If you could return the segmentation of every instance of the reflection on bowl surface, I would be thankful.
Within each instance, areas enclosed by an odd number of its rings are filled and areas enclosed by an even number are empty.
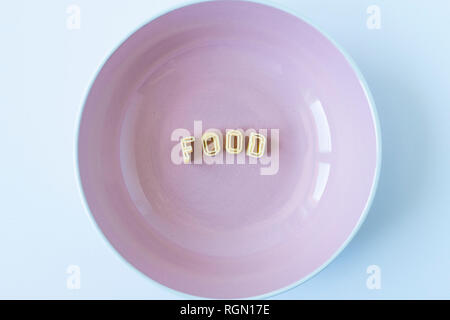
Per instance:
[[[135,32],[111,55],[98,74],[88,94],[81,118],[78,141],[78,161],[81,184],[89,209],[102,232],[117,251],[134,266],[152,279],[170,288],[192,295],[214,298],[238,298],[264,295],[301,282],[325,266],[342,248],[360,225],[372,197],[378,168],[377,126],[373,108],[357,73],[339,49],[317,30],[294,15],[266,5],[236,1],[213,1],[185,6],[158,17]],[[201,121],[203,129],[216,128],[220,130],[242,128],[267,129],[269,143],[272,130],[280,135],[277,144],[270,146],[266,163],[225,164],[177,164],[170,159],[180,137],[173,137],[173,131],[183,127],[193,133],[195,121]]]

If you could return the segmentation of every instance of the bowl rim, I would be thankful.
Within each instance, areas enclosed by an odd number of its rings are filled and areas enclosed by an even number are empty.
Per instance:
[[[271,7],[292,15],[306,23],[317,31],[327,39],[343,56],[355,73],[364,92],[369,105],[375,130],[376,150],[376,162],[375,171],[368,199],[357,223],[348,237],[327,261],[310,273],[297,281],[281,288],[260,295],[241,298],[231,298],[231,300],[266,299],[293,289],[317,275],[339,256],[358,232],[365,220],[372,205],[378,186],[382,162],[382,147],[380,123],[376,107],[375,102],[364,77],[352,57],[336,42],[332,39],[330,35],[295,10],[286,6],[275,3],[269,0],[231,0],[235,2],[248,2]],[[115,45],[113,49],[106,54],[97,65],[96,69],[87,86],[84,91],[75,125],[74,148],[74,164],[77,187],[82,203],[83,208],[91,223],[107,245],[116,255],[142,277],[159,287],[186,299],[214,299],[206,296],[197,296],[168,287],[151,278],[126,259],[118,252],[105,235],[96,221],[88,205],[82,185],[78,161],[79,157],[79,136],[82,117],[88,97],[92,87],[96,80],[98,75],[112,55],[136,32],[149,23],[162,16],[175,10],[185,7],[201,3],[230,1],[228,0],[186,0],[179,4],[174,5],[167,9],[161,10],[142,23],[131,31]]]

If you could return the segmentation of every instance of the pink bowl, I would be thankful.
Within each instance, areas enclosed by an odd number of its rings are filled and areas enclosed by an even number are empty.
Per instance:
[[[260,297],[279,292],[302,282],[324,268],[346,245],[362,223],[374,194],[380,163],[380,142],[375,108],[360,74],[346,56],[324,35],[294,15],[270,6],[240,1],[213,1],[184,6],[156,18],[132,34],[108,59],[99,72],[87,96],[81,117],[78,140],[78,160],[80,181],[87,204],[98,226],[115,249],[132,265],[152,279],[170,288],[192,295],[213,298]],[[195,120],[202,120],[203,129],[267,129],[272,163],[214,165],[200,164],[182,165],[172,162],[180,138],[172,135],[177,128],[184,128],[192,133]],[[279,129],[279,143],[269,134]],[[273,156],[278,149],[278,162]]]

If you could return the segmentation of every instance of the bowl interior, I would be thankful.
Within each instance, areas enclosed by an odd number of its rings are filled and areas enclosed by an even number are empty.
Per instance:
[[[158,17],[135,32],[114,52],[101,69],[88,94],[81,118],[78,145],[78,161],[82,188],[92,215],[108,240],[127,261],[154,280],[170,288],[193,295],[215,298],[237,298],[262,295],[283,288],[306,278],[325,265],[352,235],[361,221],[372,193],[377,169],[377,136],[374,115],[365,90],[353,68],[340,51],[322,34],[299,18],[275,8],[250,2],[230,1],[214,1],[185,6]],[[202,164],[181,164],[179,138],[192,134],[200,141],[202,132],[212,128],[225,134],[226,129],[260,129],[267,136],[268,153],[254,163],[246,156],[231,161],[223,151],[216,159],[204,158]]]

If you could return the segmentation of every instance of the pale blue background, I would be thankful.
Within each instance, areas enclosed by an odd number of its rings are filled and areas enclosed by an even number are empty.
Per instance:
[[[0,298],[180,298],[184,297],[158,286],[136,271],[114,252],[92,224],[82,204],[76,181],[74,155],[74,143],[77,117],[88,86],[102,60],[131,32],[158,13],[182,3],[176,0],[128,1],[93,0],[57,1],[15,1],[2,2],[0,13],[1,28],[0,73],[0,156]],[[378,192],[368,218],[360,231],[343,253],[322,272],[306,283],[274,298],[300,299],[312,298],[450,298],[450,104],[450,1],[396,0],[311,1],[279,0],[275,2],[303,15],[335,39],[354,59],[365,76],[378,108],[383,140],[383,163]],[[366,267],[373,263],[382,268],[382,290],[368,290],[366,286]],[[73,3],[81,7],[81,30],[69,31],[66,27],[66,7]],[[366,26],[366,9],[371,3],[381,7],[382,30],[369,30]],[[71,264],[81,266],[81,290],[66,289],[66,267]]]

